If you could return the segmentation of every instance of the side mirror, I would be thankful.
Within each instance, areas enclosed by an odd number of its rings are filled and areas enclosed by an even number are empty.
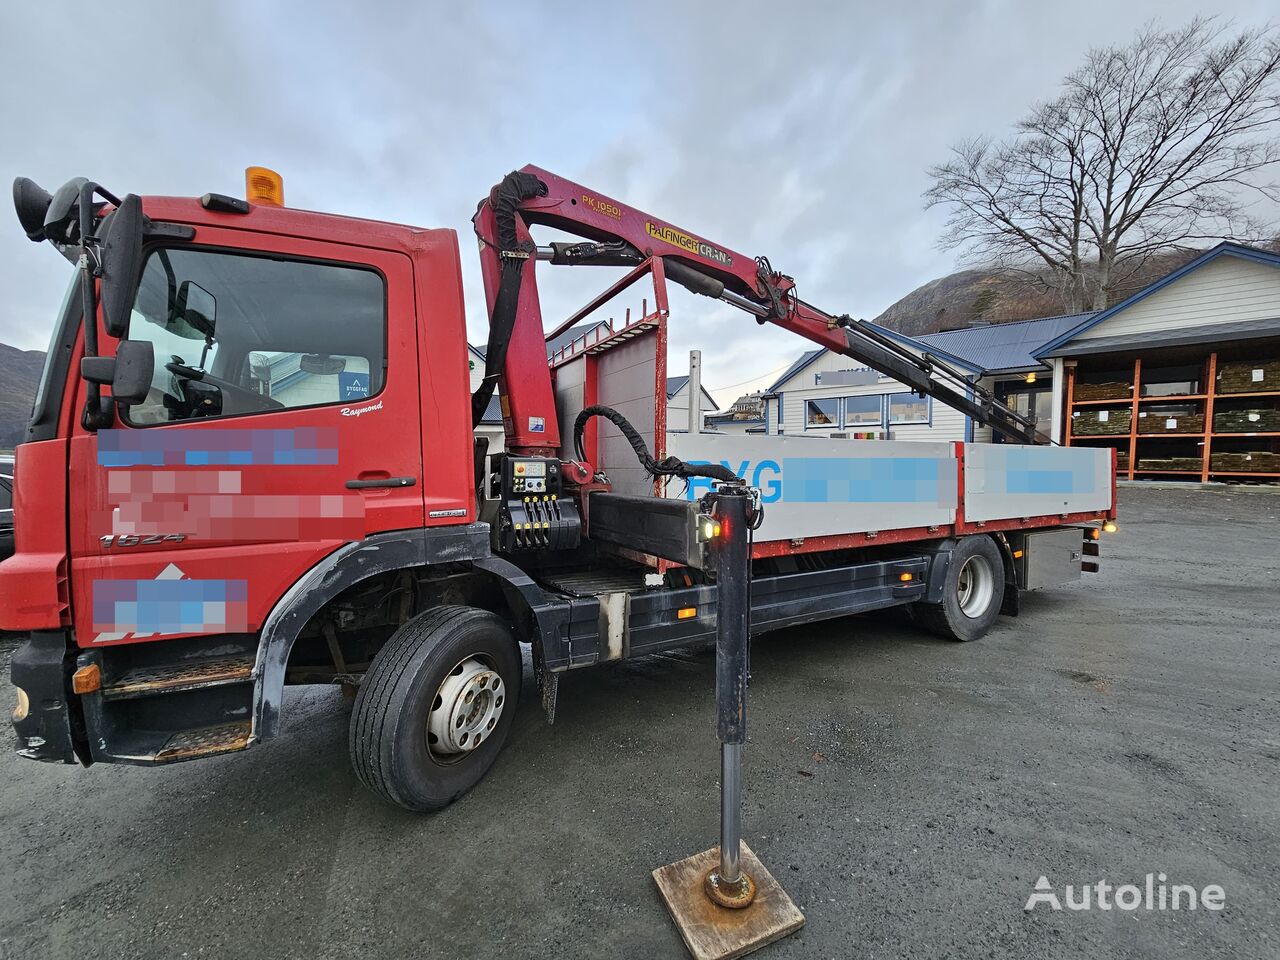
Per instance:
[[[86,357],[81,360],[81,373],[83,378],[92,383],[111,386],[113,400],[120,405],[131,405],[143,402],[147,397],[152,384],[154,369],[154,355],[152,342],[123,340],[118,343],[115,357]]]
[[[216,298],[196,282],[185,280],[180,284],[176,299],[176,317],[198,332],[208,341],[213,341],[216,328]]]
[[[344,357],[335,357],[325,354],[303,354],[300,358],[300,369],[304,372],[314,375],[326,375],[330,376],[340,374],[345,371],[346,361]]]
[[[45,240],[45,230],[44,223],[46,214],[51,204],[52,196],[27,177],[17,177],[13,183],[13,199],[18,218],[23,229],[29,239],[38,242]]]
[[[66,182],[54,193],[45,211],[42,233],[43,237],[56,243],[75,244],[80,243],[80,209],[81,191],[87,182],[86,178],[78,177]]]
[[[104,223],[106,234],[101,246],[102,272],[102,311],[107,334],[115,338],[122,338],[127,333],[130,315],[139,278],[142,255],[143,217],[140,198],[130,193]]]

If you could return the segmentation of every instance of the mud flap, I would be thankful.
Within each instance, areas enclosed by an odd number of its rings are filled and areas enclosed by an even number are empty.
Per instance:
[[[559,673],[554,672],[547,667],[542,648],[542,644],[534,641],[532,648],[534,671],[542,706],[549,726],[554,724],[558,690]]]
[[[1000,614],[1005,616],[1016,617],[1020,614],[1020,588],[1011,544],[1005,535],[996,535],[994,539],[1000,549],[1005,583],[1005,589],[1001,607]]]
[[[72,764],[82,759],[76,749],[69,689],[69,675],[73,667],[68,655],[68,637],[61,631],[35,631],[14,651],[11,663],[12,684],[26,693],[27,714],[19,719],[16,715],[13,722],[18,739],[16,753],[25,758],[48,762]]]

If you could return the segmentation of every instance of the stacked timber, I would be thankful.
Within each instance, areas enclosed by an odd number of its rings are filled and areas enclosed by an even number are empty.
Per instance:
[[[1203,413],[1169,415],[1151,412],[1140,412],[1139,418],[1138,434],[1203,434],[1205,426],[1205,417]]]
[[[1140,457],[1137,462],[1137,468],[1141,471],[1191,471],[1200,472],[1202,465],[1202,459],[1198,457]]]
[[[1280,432],[1280,409],[1272,408],[1257,408],[1253,409],[1227,410],[1216,410],[1214,416],[1214,431],[1228,433]]]
[[[1280,472],[1280,453],[1265,451],[1250,451],[1246,452],[1212,452],[1210,459],[1211,470],[1215,472],[1245,472],[1276,473]]]
[[[1130,409],[1113,409],[1111,410],[1084,410],[1073,412],[1072,429],[1074,434],[1082,436],[1107,435],[1122,435],[1130,432],[1132,413]]]
[[[1248,393],[1280,391],[1280,359],[1236,361],[1223,363],[1219,368],[1217,376],[1217,392],[1221,394]]]
[[[1098,383],[1076,382],[1074,389],[1074,400],[1081,401],[1112,400],[1117,399],[1122,400],[1131,398],[1133,389],[1131,384],[1120,382],[1104,382]]]

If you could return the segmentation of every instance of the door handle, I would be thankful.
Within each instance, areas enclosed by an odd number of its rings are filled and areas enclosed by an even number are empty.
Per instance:
[[[416,477],[409,476],[407,477],[393,477],[374,479],[355,479],[346,481],[345,486],[349,489],[361,489],[395,487],[405,487],[415,485]]]

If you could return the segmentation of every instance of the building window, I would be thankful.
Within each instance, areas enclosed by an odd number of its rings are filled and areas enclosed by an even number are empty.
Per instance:
[[[913,393],[897,393],[889,396],[889,424],[894,425],[917,424],[928,424],[930,417],[930,402],[928,397],[920,397]]]
[[[838,398],[828,398],[824,399],[806,401],[806,427],[829,427],[838,425],[838,418],[839,402]]]
[[[882,425],[882,395],[844,397],[844,426],[871,426],[878,427]]]

